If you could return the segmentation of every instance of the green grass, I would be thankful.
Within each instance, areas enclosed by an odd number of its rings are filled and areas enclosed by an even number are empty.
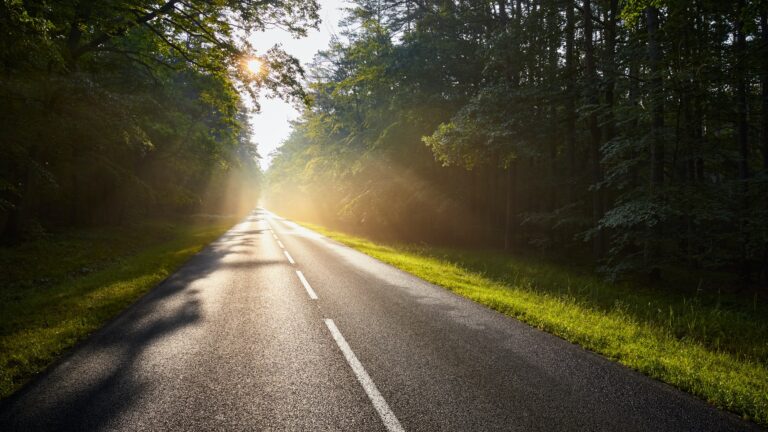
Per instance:
[[[155,222],[120,228],[84,230],[53,235],[13,247],[0,248],[0,341],[0,398],[7,397],[47,366],[66,350],[91,333],[169,275],[186,260],[224,232],[236,222],[233,218],[213,220],[187,220],[171,223]]]
[[[718,407],[729,410],[763,425],[768,425],[768,309],[755,298],[744,299],[691,290],[671,290],[628,284],[609,284],[585,271],[530,258],[523,258],[497,252],[464,251],[405,245],[384,245],[309,224],[304,224],[328,237],[481,304],[575,343],[652,377],[691,393]]]

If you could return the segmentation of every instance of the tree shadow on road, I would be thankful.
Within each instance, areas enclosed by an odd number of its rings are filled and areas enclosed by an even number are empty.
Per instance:
[[[174,341],[174,335],[192,328],[205,320],[201,303],[201,291],[193,286],[194,282],[204,279],[224,265],[223,260],[239,246],[251,244],[254,236],[263,235],[263,230],[246,229],[248,225],[261,219],[260,213],[253,213],[240,225],[226,233],[191,259],[179,270],[100,330],[86,340],[23,389],[0,405],[0,430],[98,430],[119,427],[121,418],[146,397],[153,383],[147,378],[160,378],[176,365],[168,361],[152,364],[147,363],[147,351],[152,350],[173,350],[162,354],[161,358],[166,360],[196,347]]]

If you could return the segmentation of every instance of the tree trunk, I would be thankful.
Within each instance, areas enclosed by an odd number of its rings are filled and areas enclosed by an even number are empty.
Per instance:
[[[762,103],[761,136],[762,144],[763,170],[768,174],[768,5],[764,4],[760,11],[760,23],[762,50],[761,54],[762,60],[761,81]],[[768,287],[768,242],[763,245],[762,269],[762,281]]]
[[[652,201],[658,198],[664,183],[664,163],[665,159],[663,130],[664,126],[664,103],[663,84],[661,64],[661,55],[658,37],[658,9],[654,7],[647,7],[646,12],[647,38],[648,58],[651,76],[650,83],[651,127],[650,170],[650,196]],[[651,229],[653,236],[646,250],[646,256],[651,263],[650,275],[652,279],[660,279],[661,271],[658,262],[661,252],[659,243],[663,234],[663,223],[660,219]]]
[[[762,143],[763,169],[768,171],[768,6],[764,6],[760,13],[761,42],[763,47],[761,55],[762,59],[761,81],[762,101],[762,111],[761,128],[762,132],[761,137]]]
[[[548,180],[544,183],[545,193],[548,189],[548,201],[545,210],[553,215],[558,206],[559,177],[558,162],[558,146],[561,134],[559,128],[558,101],[551,97],[546,101],[549,105],[548,113],[551,130],[549,132],[547,139],[548,144],[549,172]],[[561,40],[559,37],[551,38],[547,47],[548,54],[546,78],[552,82],[557,82],[559,69],[559,49],[561,45]],[[558,31],[558,26],[559,14],[554,11],[547,12],[546,25],[547,32]],[[554,241],[555,229],[549,229],[550,241]]]
[[[566,1],[565,58],[566,97],[565,104],[565,142],[567,162],[567,187],[569,204],[576,201],[575,185],[576,169],[576,133],[575,124],[576,120],[575,103],[575,81],[576,77],[574,56],[575,34],[575,17],[573,0]]]
[[[497,3],[499,10],[499,21],[502,27],[502,28],[506,26],[508,22],[509,17],[507,13],[506,6],[506,0],[498,0]]]
[[[510,161],[506,169],[507,173],[506,203],[505,210],[505,233],[504,250],[510,250],[515,243],[514,238],[516,230],[515,219],[516,210],[512,200],[515,198],[516,180],[516,161]]]
[[[648,7],[646,11],[648,39],[648,55],[651,75],[650,84],[650,102],[652,114],[651,125],[651,189],[652,193],[658,192],[664,181],[664,141],[663,137],[664,119],[663,83],[660,59],[661,55],[658,40],[658,10],[654,7]]]
[[[737,8],[737,17],[735,25],[735,37],[736,41],[735,46],[736,62],[735,66],[737,125],[737,137],[739,152],[739,176],[740,180],[746,180],[749,176],[748,155],[749,157],[748,142],[747,96],[746,72],[744,62],[747,54],[746,43],[746,35],[743,28],[744,24],[743,20],[740,16],[744,7],[744,0],[739,0]]]
[[[605,53],[605,76],[606,80],[605,89],[606,107],[604,131],[604,138],[606,142],[614,138],[615,134],[615,124],[613,111],[615,100],[614,94],[615,90],[616,70],[616,61],[615,57],[617,30],[617,20],[618,0],[610,0],[609,10],[606,12],[605,33],[605,42],[606,46]]]
[[[496,229],[496,214],[498,191],[498,175],[497,177],[498,161],[499,159],[497,155],[494,159],[494,163],[488,170],[488,189],[486,192],[488,198],[486,211],[487,235],[489,245],[494,248],[498,247],[498,237]]]
[[[748,185],[747,181],[750,176],[750,172],[748,163],[749,149],[747,107],[747,89],[745,61],[747,56],[746,37],[742,15],[745,7],[744,0],[738,0],[736,10],[736,18],[734,28],[735,36],[735,63],[734,67],[735,75],[737,121],[737,139],[739,151],[738,170],[740,185],[739,189],[742,196],[740,224],[741,238],[740,276],[743,283],[748,283],[751,276],[750,262],[747,249],[750,238],[748,218],[750,208]]]
[[[593,251],[595,258],[599,259],[603,257],[605,243],[603,230],[597,227],[603,215],[603,191],[601,185],[603,178],[601,162],[601,150],[602,138],[597,115],[597,107],[599,103],[593,39],[593,32],[591,0],[584,0],[583,5],[584,34],[586,93],[588,103],[591,111],[588,117],[587,121],[591,137],[590,148],[592,180],[594,189],[592,196],[592,215],[593,225],[597,231],[593,240]]]
[[[640,67],[640,60],[634,55],[630,61],[629,68],[630,79],[628,95],[629,101],[629,105],[636,114],[629,123],[632,135],[633,134],[639,133],[638,128],[640,107],[639,109],[640,91],[639,81]],[[635,163],[630,170],[629,176],[630,188],[635,190],[639,185],[639,174],[637,165]]]

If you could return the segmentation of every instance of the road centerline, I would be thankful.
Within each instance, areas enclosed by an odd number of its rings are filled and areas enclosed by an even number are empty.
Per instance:
[[[391,432],[404,432],[403,428],[395,415],[358,359],[336,326],[332,319],[324,319],[325,323],[343,354],[347,362],[350,366],[355,374],[359,382],[368,396],[387,430]]]
[[[288,252],[289,251],[284,251],[284,254],[291,265],[295,264],[295,262],[294,260]]]
[[[319,299],[315,292],[310,285],[305,277],[301,271],[297,270],[296,272],[301,282],[308,294],[311,299],[315,300]]]
[[[278,245],[283,249],[285,249],[285,247],[281,241],[279,240],[277,240]]]

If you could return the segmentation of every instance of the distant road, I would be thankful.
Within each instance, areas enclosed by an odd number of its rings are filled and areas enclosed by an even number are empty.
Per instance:
[[[459,431],[492,430],[531,431],[743,431],[760,429],[692,397],[560,339],[492,311],[264,211],[257,211],[187,263],[183,268],[75,350],[49,372],[0,406],[0,430],[230,430]]]

